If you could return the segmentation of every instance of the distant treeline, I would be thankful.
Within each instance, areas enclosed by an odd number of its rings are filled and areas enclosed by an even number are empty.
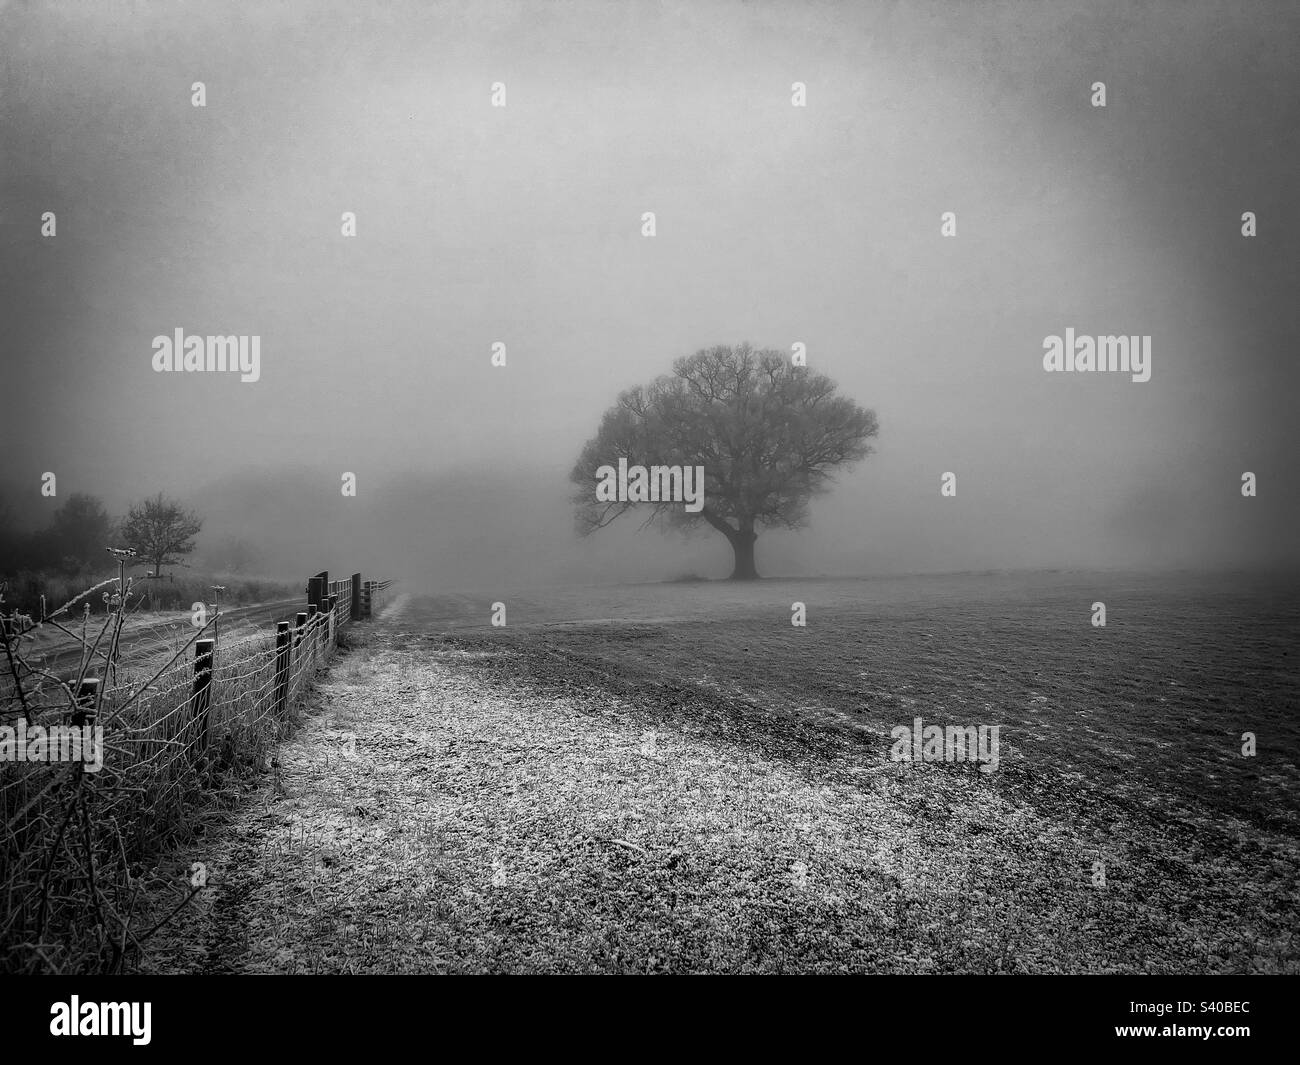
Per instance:
[[[187,609],[193,602],[213,602],[211,575],[166,572],[167,567],[187,567],[185,559],[193,553],[202,522],[199,517],[161,494],[130,506],[127,515],[114,518],[96,496],[76,492],[55,510],[47,527],[33,532],[19,530],[10,519],[8,509],[0,505],[0,578],[5,584],[2,612],[20,611],[39,618],[44,595],[44,610],[51,612],[92,586],[117,575],[117,562],[107,548],[126,548],[136,552],[127,573],[132,579],[132,599],[127,609]],[[255,554],[244,541],[230,537],[210,553],[205,569],[221,575],[221,603],[240,604],[285,597],[296,590],[281,582],[238,575],[255,563]],[[109,609],[104,597],[99,592],[84,600],[95,614]]]

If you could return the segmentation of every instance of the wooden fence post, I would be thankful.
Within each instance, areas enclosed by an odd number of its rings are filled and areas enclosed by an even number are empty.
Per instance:
[[[195,669],[192,693],[194,704],[193,717],[199,720],[199,744],[203,749],[207,747],[209,730],[209,714],[211,703],[211,690],[214,662],[214,652],[215,641],[211,639],[196,640]]]
[[[332,651],[333,645],[332,638],[334,634],[334,607],[336,600],[334,595],[324,597],[322,608],[323,612],[321,640],[323,651],[327,656]]]
[[[362,614],[365,619],[370,619],[371,615],[371,606],[372,586],[373,582],[367,581],[363,584],[362,599]]]
[[[307,622],[304,632],[304,638],[307,642],[307,650],[313,659],[313,669],[315,658],[319,649],[319,635],[317,625],[317,620],[319,613],[318,604],[310,603],[307,609]]]
[[[308,604],[319,606],[328,592],[328,571],[321,571],[308,579]]]
[[[297,612],[295,619],[295,629],[293,645],[295,649],[299,647],[302,641],[308,617],[307,612]]]
[[[291,625],[288,621],[277,622],[275,667],[274,674],[274,713],[282,718],[287,713],[287,706],[289,671],[292,641]]]
[[[353,622],[359,620],[361,616],[361,573],[353,573],[351,580],[351,593],[350,618]]]

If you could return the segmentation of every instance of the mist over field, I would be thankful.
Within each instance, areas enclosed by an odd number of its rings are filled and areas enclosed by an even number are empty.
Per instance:
[[[1282,4],[1251,20],[1214,5],[1042,5],[515,4],[300,8],[196,4],[1,6],[0,280],[10,312],[3,341],[8,437],[3,496],[16,525],[38,529],[71,491],[94,492],[115,512],[158,490],[178,496],[206,519],[200,549],[233,532],[258,545],[260,570],[284,576],[362,565],[399,576],[415,590],[727,575],[729,547],[710,530],[692,540],[635,531],[635,514],[586,541],[575,540],[565,475],[619,391],[668,371],[672,360],[713,344],[807,345],[809,363],[881,420],[875,455],[840,476],[803,533],[760,532],[756,555],[761,575],[867,574],[1020,567],[1295,567],[1297,560],[1296,286],[1296,219],[1276,174],[1295,170],[1300,115],[1288,79],[1297,12]],[[1042,339],[1065,329],[1153,336],[1152,379],[1043,373]],[[261,380],[153,372],[150,341],[174,331],[262,336]],[[1108,107],[1088,106],[1089,85],[1109,82]],[[58,472],[60,497],[39,495],[42,472]],[[807,83],[810,106],[788,106],[793,81]],[[1241,211],[1258,213],[1259,236],[1240,236]],[[487,106],[493,81],[509,87],[508,107]],[[939,497],[943,472],[958,473],[957,498]],[[938,235],[944,210],[958,215],[956,239]],[[1258,475],[1257,498],[1239,495],[1242,472]],[[340,236],[341,212],[356,212],[357,237]],[[358,475],[356,499],[339,495],[344,471]],[[43,211],[58,216],[57,238],[40,234]],[[638,231],[645,210],[659,219],[652,241]],[[507,366],[490,365],[493,342],[508,345]],[[205,82],[207,106],[191,106],[193,82]]]
[[[556,468],[506,474],[487,468],[376,477],[364,483],[365,506],[340,506],[333,471],[286,466],[280,475],[249,470],[190,489],[178,482],[172,490],[206,518],[197,555],[221,569],[220,543],[238,536],[257,548],[250,573],[295,580],[314,568],[399,574],[411,591],[499,591],[540,586],[673,580],[685,576],[724,578],[731,568],[731,551],[724,538],[705,528],[689,536],[647,529],[633,513],[586,540],[576,537],[565,471]],[[812,524],[805,530],[764,532],[757,543],[760,574],[773,577],[931,573],[1027,568],[1159,571],[1171,569],[1294,570],[1293,542],[1261,529],[1260,517],[1286,511],[1281,500],[1255,499],[1249,511],[1205,482],[1210,475],[1189,478],[1185,491],[1135,489],[1125,500],[1100,513],[1063,487],[1045,491],[1042,508],[1019,507],[1014,485],[963,478],[958,499],[940,499],[937,480],[904,482],[890,492],[877,472],[884,461],[874,456],[813,507]],[[40,507],[12,507],[19,493],[10,489],[11,512],[38,522]],[[300,545],[306,529],[323,549],[305,559]],[[105,495],[111,510],[121,511],[131,497]],[[1222,468],[1218,481],[1235,486],[1235,473]]]

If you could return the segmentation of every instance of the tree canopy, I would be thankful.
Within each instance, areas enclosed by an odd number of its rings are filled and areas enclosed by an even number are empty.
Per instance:
[[[671,373],[623,392],[603,417],[596,436],[588,441],[571,473],[579,533],[588,535],[634,507],[650,508],[645,524],[689,528],[705,522],[726,536],[735,553],[734,579],[755,578],[754,547],[758,528],[797,528],[807,524],[809,499],[828,490],[835,471],[859,461],[872,452],[868,441],[879,433],[876,415],[837,393],[835,383],[826,376],[792,364],[787,353],[741,346],[717,346],[677,360]],[[598,502],[594,489],[600,466],[616,465],[621,457],[630,465],[704,467],[704,509],[690,513],[678,502]]]
[[[45,535],[47,548],[55,564],[73,571],[86,564],[102,563],[105,559],[105,550],[110,544],[111,520],[102,502],[95,496],[79,492],[72,494],[55,512],[50,526]]]

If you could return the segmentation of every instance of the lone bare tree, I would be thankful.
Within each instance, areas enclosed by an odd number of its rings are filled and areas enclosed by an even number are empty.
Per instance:
[[[154,497],[130,506],[128,514],[122,523],[121,534],[126,544],[137,552],[141,564],[153,565],[153,576],[159,576],[162,566],[184,564],[181,557],[192,552],[195,547],[194,539],[202,528],[202,522],[196,515],[159,493]]]
[[[758,528],[798,528],[807,524],[809,499],[828,490],[835,469],[863,460],[872,450],[867,441],[879,433],[875,413],[836,393],[836,384],[825,375],[792,365],[788,354],[742,346],[718,346],[675,361],[672,373],[623,392],[602,419],[597,435],[587,442],[571,475],[579,534],[588,535],[637,505],[653,508],[643,527],[656,524],[689,529],[703,521],[725,535],[735,552],[732,579],[757,579],[754,548]],[[704,467],[704,508],[692,514],[679,502],[599,501],[595,490],[600,466],[615,466],[622,457],[631,465]]]

